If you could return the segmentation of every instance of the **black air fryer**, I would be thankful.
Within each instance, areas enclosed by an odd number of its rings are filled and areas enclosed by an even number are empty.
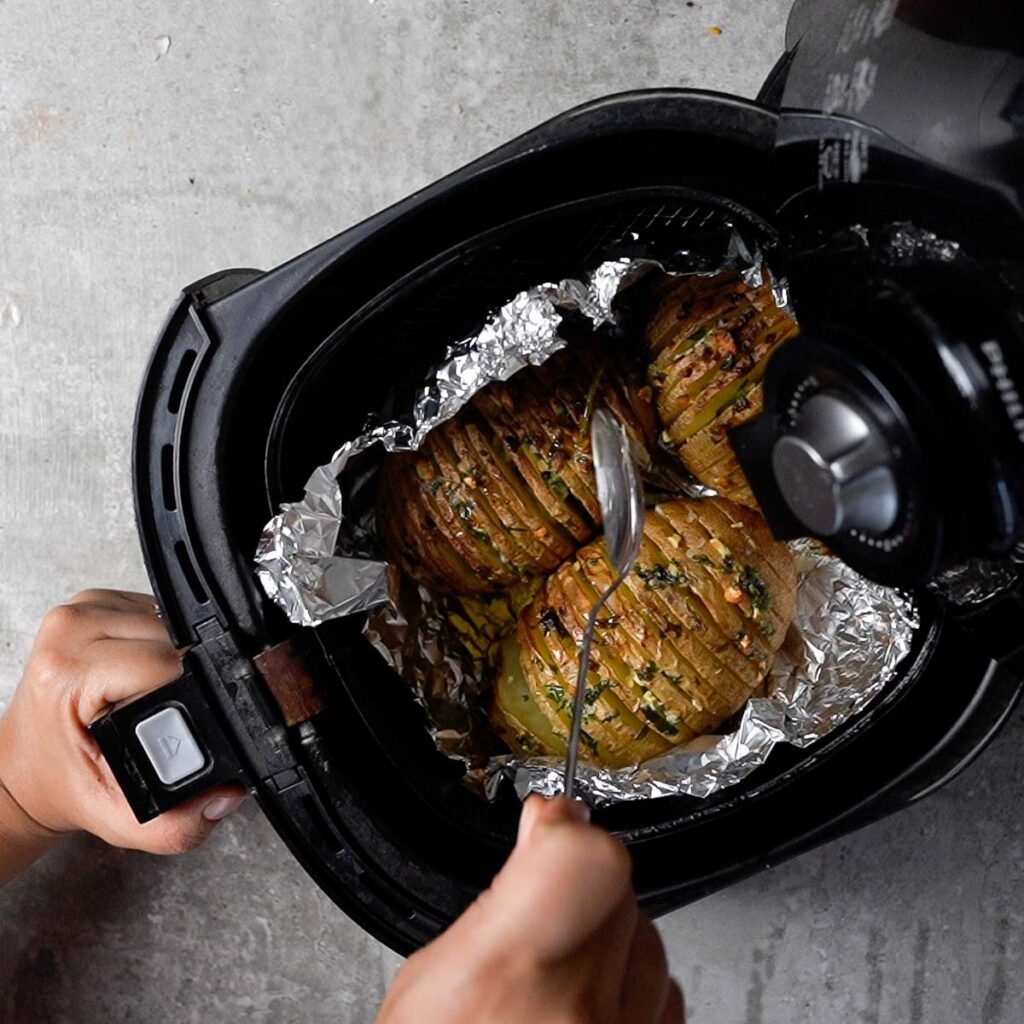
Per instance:
[[[510,794],[488,805],[463,787],[460,765],[438,754],[406,684],[386,666],[349,618],[306,630],[290,624],[258,587],[252,561],[262,527],[281,503],[301,496],[305,477],[331,453],[309,450],[306,437],[354,437],[400,384],[409,387],[488,311],[527,285],[581,275],[640,222],[680,236],[723,215],[757,238],[787,282],[803,332],[769,364],[764,415],[733,438],[762,505],[779,536],[816,535],[863,574],[915,588],[923,625],[899,675],[863,714],[805,751],[783,745],[748,779],[707,799],[672,797],[599,809],[594,818],[630,846],[641,903],[658,915],[917,800],[958,773],[991,739],[1019,699],[1023,671],[1022,587],[1011,585],[979,604],[955,605],[922,584],[975,555],[1010,561],[1023,529],[1024,438],[1024,35],[1017,3],[944,0],[805,0],[793,9],[785,53],[757,101],[671,88],[613,96],[568,112],[273,271],[231,270],[186,287],[161,332],[139,399],[133,459],[138,525],[152,583],[176,645],[190,647],[182,679],[110,713],[93,730],[138,819],[146,820],[215,783],[235,778],[254,789],[265,813],[311,876],[354,920],[397,951],[408,952],[437,935],[490,880],[511,849],[520,805]],[[187,775],[160,746],[190,752]]]

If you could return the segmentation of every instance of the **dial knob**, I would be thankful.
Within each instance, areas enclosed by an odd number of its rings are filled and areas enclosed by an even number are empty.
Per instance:
[[[899,512],[899,491],[892,467],[892,452],[882,433],[869,416],[844,397],[824,392],[813,396],[802,405],[792,430],[778,439],[772,453],[772,465],[779,489],[790,510],[810,531],[820,536],[832,536],[842,531],[859,530],[881,535],[895,525]]]

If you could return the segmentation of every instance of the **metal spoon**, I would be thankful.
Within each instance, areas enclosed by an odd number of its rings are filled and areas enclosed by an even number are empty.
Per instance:
[[[573,710],[572,724],[565,766],[564,793],[570,800],[575,798],[577,761],[585,705],[590,655],[596,623],[603,607],[634,566],[641,546],[644,509],[642,484],[624,426],[614,414],[604,408],[594,411],[591,428],[592,454],[607,551],[616,576],[591,609],[587,619],[581,649]]]

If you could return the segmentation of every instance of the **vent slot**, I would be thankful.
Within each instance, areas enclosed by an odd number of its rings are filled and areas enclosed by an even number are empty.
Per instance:
[[[168,411],[174,416],[178,413],[190,373],[197,359],[197,351],[188,348],[182,355],[170,392],[167,402]]]
[[[184,541],[178,541],[173,547],[183,574],[197,603],[204,604],[208,602],[209,598],[201,581],[197,570],[190,556]]]
[[[174,446],[169,444],[162,447],[161,454],[161,475],[163,503],[166,510],[172,512],[177,508],[174,485]]]

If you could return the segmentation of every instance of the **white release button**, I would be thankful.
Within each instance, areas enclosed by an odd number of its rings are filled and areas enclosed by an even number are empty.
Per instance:
[[[178,708],[168,707],[137,724],[135,730],[138,739],[162,784],[172,785],[196,773],[204,767],[206,760],[184,716]]]

